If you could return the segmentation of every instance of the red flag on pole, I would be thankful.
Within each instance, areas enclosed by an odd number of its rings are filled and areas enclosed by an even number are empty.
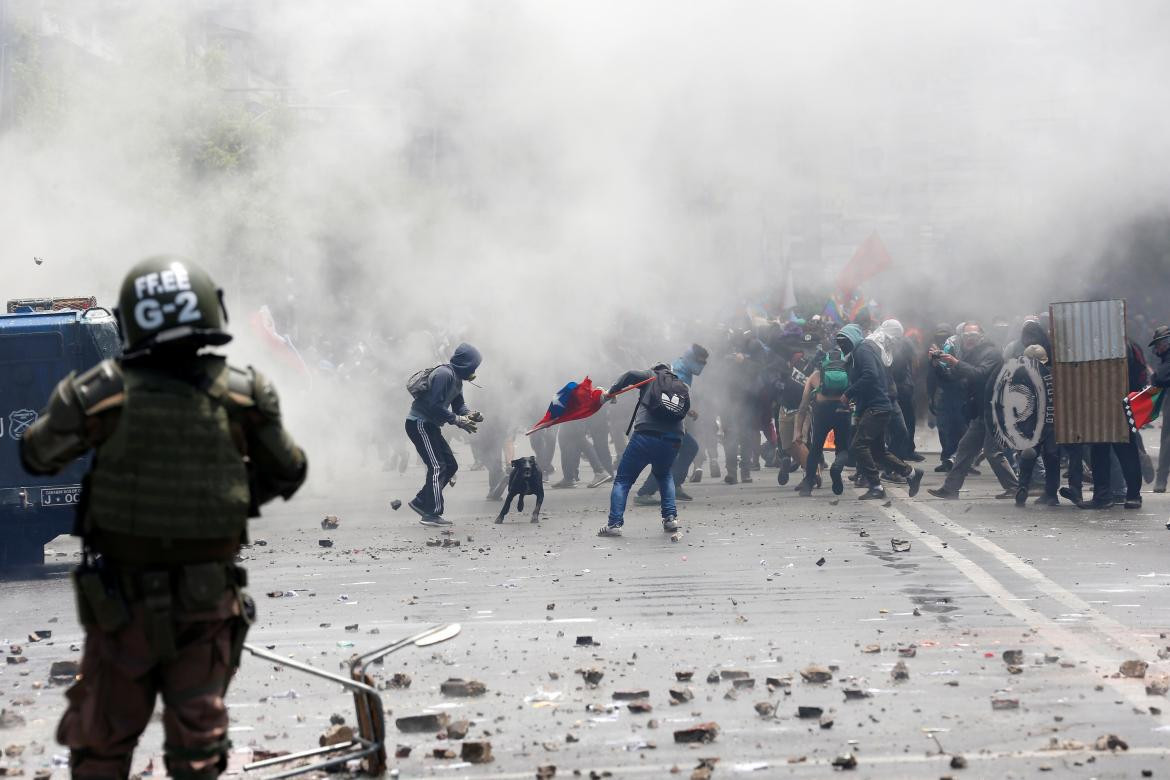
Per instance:
[[[838,275],[837,282],[838,290],[843,300],[849,300],[857,288],[864,282],[892,265],[892,259],[875,230],[859,247]]]

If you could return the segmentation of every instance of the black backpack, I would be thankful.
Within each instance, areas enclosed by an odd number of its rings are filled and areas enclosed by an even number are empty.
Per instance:
[[[690,410],[689,386],[666,368],[654,372],[655,376],[643,390],[635,407],[627,433],[631,430],[637,413],[638,404],[644,405],[652,417],[663,422],[671,423],[683,420]]]

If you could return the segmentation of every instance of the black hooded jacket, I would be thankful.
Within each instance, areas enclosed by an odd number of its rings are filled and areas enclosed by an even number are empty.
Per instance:
[[[965,351],[961,360],[953,366],[952,372],[958,380],[962,382],[966,393],[966,400],[964,408],[968,420],[974,420],[981,417],[989,397],[990,385],[1002,368],[1004,361],[1000,350],[992,341],[985,340]]]

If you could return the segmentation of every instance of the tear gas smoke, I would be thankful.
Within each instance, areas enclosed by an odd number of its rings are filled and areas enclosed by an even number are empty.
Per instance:
[[[1129,226],[1140,220],[1164,225],[1168,205],[1165,76],[1170,70],[1170,6],[1160,2],[931,3],[597,2],[142,2],[0,0],[5,69],[0,102],[0,229],[5,239],[8,297],[94,292],[110,303],[122,271],[143,255],[165,251],[197,257],[225,284],[237,334],[249,331],[244,313],[266,303],[309,361],[353,362],[358,340],[389,365],[391,390],[370,402],[406,409],[398,378],[431,361],[434,342],[466,337],[485,350],[484,382],[522,386],[541,400],[562,381],[591,371],[600,382],[633,358],[668,357],[701,334],[692,323],[726,321],[744,302],[769,300],[790,261],[805,305],[816,306],[857,244],[876,228],[896,263],[869,287],[886,311],[926,321],[1035,311],[1050,300],[1110,292],[1096,266],[1104,258],[1124,274]],[[1166,269],[1165,243],[1141,250]]]

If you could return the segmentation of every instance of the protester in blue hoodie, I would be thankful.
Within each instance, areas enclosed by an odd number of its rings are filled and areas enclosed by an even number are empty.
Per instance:
[[[444,518],[443,489],[452,481],[458,466],[450,447],[440,430],[444,424],[453,424],[470,433],[475,433],[477,423],[483,421],[483,416],[478,412],[470,410],[463,397],[463,380],[473,380],[482,359],[480,352],[470,344],[460,343],[447,363],[439,365],[430,371],[425,389],[415,399],[406,418],[406,431],[427,469],[426,482],[408,506],[420,515],[420,523],[431,526],[443,526],[453,524]]]
[[[691,465],[699,451],[699,443],[688,429],[684,434],[672,471],[675,487],[675,501],[690,501],[694,499],[682,489]],[[709,352],[699,344],[694,344],[672,363],[672,372],[689,387],[693,384],[694,378],[700,375],[707,364]],[[658,479],[651,473],[635,495],[635,503],[642,505],[653,505],[659,503],[654,497],[659,489]],[[693,421],[699,416],[692,410],[689,416]]]
[[[878,343],[866,339],[859,325],[850,324],[843,327],[836,337],[837,344],[848,357],[850,364],[850,383],[843,394],[854,404],[855,423],[851,449],[858,470],[866,480],[869,488],[860,498],[865,499],[884,499],[886,495],[880,481],[880,472],[884,470],[907,477],[910,497],[917,494],[923,475],[921,469],[913,469],[886,449],[887,428],[894,408],[889,395],[889,381]]]

